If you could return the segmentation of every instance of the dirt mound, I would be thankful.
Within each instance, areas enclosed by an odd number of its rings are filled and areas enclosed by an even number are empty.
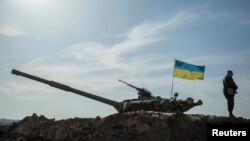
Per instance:
[[[171,114],[148,112],[135,113],[116,114],[108,116],[102,119],[100,117],[92,118],[78,118],[56,121],[53,119],[48,119],[42,115],[38,117],[36,114],[26,117],[18,123],[13,125],[7,130],[1,130],[0,139],[2,141],[47,141],[118,141],[126,141],[130,140],[137,141],[150,141],[154,140],[165,141],[207,141],[207,124],[212,123],[221,124],[225,123],[240,124],[250,123],[250,120],[242,119],[243,118],[234,119],[223,117],[216,117],[200,115]]]

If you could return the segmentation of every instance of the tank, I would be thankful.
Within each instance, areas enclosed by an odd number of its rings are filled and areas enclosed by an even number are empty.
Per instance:
[[[138,97],[133,99],[127,99],[120,102],[109,99],[80,90],[71,87],[57,82],[44,79],[36,76],[13,69],[11,72],[13,74],[22,76],[42,83],[48,84],[48,85],[59,89],[86,97],[106,104],[112,106],[120,113],[135,111],[140,111],[142,110],[147,111],[168,112],[174,113],[185,112],[196,106],[201,105],[202,105],[202,101],[200,100],[199,99],[196,103],[193,98],[189,97],[187,99],[183,100],[179,100],[177,99],[178,95],[177,93],[172,97],[168,99],[169,98],[162,98],[159,96],[154,96],[150,91],[145,88],[139,88],[128,83],[124,81],[120,80],[119,81],[137,90],[138,92]]]

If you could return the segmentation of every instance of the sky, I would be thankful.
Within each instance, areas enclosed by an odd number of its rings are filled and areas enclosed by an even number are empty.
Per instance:
[[[151,0],[72,0],[0,0],[0,113],[0,118],[6,118],[21,119],[34,113],[50,118],[63,119],[78,117],[94,117],[99,116],[103,117],[117,112],[113,107],[75,94],[63,91],[29,79],[11,74],[11,70],[15,69],[50,80],[53,80],[96,95],[117,101],[121,101],[137,97],[137,91],[118,81],[120,79],[139,87],[145,87],[157,96],[164,98],[170,98],[174,64],[175,59],[192,64],[206,66],[204,80],[188,80],[174,77],[174,86],[173,91],[179,93],[179,99],[185,99],[191,96],[195,101],[202,99],[203,105],[192,108],[185,114],[198,114],[222,116],[228,116],[226,100],[223,94],[222,80],[228,70],[234,70],[234,79],[239,88],[235,100],[234,115],[250,119],[249,101],[250,65],[250,52],[250,2],[246,0],[212,0],[208,1],[188,0],[179,1],[171,0],[161,0],[157,1]]]

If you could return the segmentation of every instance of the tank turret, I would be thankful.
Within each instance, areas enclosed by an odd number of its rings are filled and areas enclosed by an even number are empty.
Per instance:
[[[119,81],[124,83],[131,87],[136,89],[138,92],[138,98],[134,99],[128,99],[121,102],[119,102],[102,97],[83,91],[79,90],[63,84],[54,81],[50,81],[30,74],[26,73],[13,69],[11,72],[13,74],[22,76],[39,82],[47,84],[50,86],[66,91],[70,92],[89,98],[109,105],[112,106],[120,113],[124,112],[137,111],[143,110],[148,111],[172,112],[185,112],[194,107],[195,106],[202,105],[202,101],[200,100],[199,99],[196,103],[192,98],[188,98],[185,100],[178,100],[174,97],[170,99],[164,98],[162,98],[158,96],[152,96],[152,93],[145,88],[139,88],[127,83],[127,82],[120,80]]]

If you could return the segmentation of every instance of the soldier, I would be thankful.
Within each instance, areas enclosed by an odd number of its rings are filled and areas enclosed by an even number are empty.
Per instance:
[[[229,113],[229,117],[235,118],[235,116],[233,115],[234,101],[234,97],[236,93],[237,95],[237,91],[235,91],[239,88],[238,87],[235,83],[232,77],[233,76],[233,72],[230,70],[228,70],[227,73],[228,74],[224,77],[223,82],[224,87],[223,91],[224,95],[227,100],[227,104]]]

